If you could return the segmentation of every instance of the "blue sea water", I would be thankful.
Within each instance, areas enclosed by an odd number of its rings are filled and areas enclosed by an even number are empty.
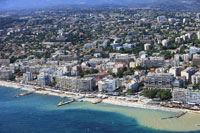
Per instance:
[[[172,133],[172,132],[156,130],[144,127],[138,123],[135,119],[131,118],[115,113],[85,109],[64,109],[60,108],[52,109],[48,109],[49,106],[55,106],[62,99],[57,97],[51,96],[41,95],[35,94],[23,97],[17,98],[13,98],[13,96],[23,91],[21,90],[17,90],[12,88],[4,87],[0,87],[0,133],[25,133],[29,132],[30,133],[128,133],[132,132],[137,133],[158,133],[162,132],[167,133]],[[69,106],[80,106],[86,103],[73,103]]]

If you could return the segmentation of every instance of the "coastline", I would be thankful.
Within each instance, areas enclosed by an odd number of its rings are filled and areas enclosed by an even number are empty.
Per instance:
[[[145,127],[146,127],[159,130],[174,131],[182,132],[183,131],[199,131],[200,129],[200,122],[199,117],[200,119],[200,114],[199,112],[191,111],[186,111],[190,112],[178,119],[172,119],[162,120],[162,118],[166,118],[178,114],[186,110],[178,109],[170,108],[158,107],[160,106],[145,105],[145,103],[139,102],[133,102],[122,100],[116,99],[113,97],[111,97],[107,99],[103,99],[102,104],[101,104],[97,106],[93,104],[89,103],[95,101],[99,98],[85,98],[81,99],[85,102],[79,106],[76,105],[78,104],[72,104],[69,106],[63,106],[63,108],[59,108],[59,110],[66,109],[86,109],[93,110],[119,113],[121,115],[126,116],[130,118],[134,118],[141,125]],[[4,87],[10,87],[14,89],[19,89],[27,91],[34,91],[34,93],[44,95],[49,95],[58,97],[63,98],[76,98],[79,96],[84,95],[82,94],[74,93],[70,92],[60,93],[55,93],[61,91],[53,90],[50,88],[44,88],[48,90],[42,91],[36,91],[36,88],[41,88],[41,87],[30,85],[26,85],[18,83],[12,82],[0,81],[0,86]],[[48,105],[43,109],[57,110],[58,108],[54,105]],[[116,105],[117,106],[112,106],[112,105]]]
[[[116,96],[112,96],[105,99],[104,100],[103,98],[102,103],[115,105],[128,107],[137,108],[147,109],[156,110],[164,111],[175,112],[184,112],[191,113],[195,114],[196,113],[200,114],[200,111],[198,111],[190,110],[186,109],[170,108],[158,106],[152,105],[148,105],[145,103],[140,101],[138,102],[133,102],[117,99],[117,97]],[[13,82],[1,81],[0,82],[0,86],[2,86],[16,88],[27,91],[34,91],[34,93],[45,95],[58,96],[56,97],[67,98],[75,98],[78,96],[85,96],[85,94],[74,93],[72,92],[67,92],[63,93],[62,91],[56,90],[56,93],[55,90],[49,88],[45,88],[45,91],[37,91],[36,88],[40,88],[32,85],[27,85]],[[86,102],[94,102],[98,99],[96,98],[83,98],[82,100]]]

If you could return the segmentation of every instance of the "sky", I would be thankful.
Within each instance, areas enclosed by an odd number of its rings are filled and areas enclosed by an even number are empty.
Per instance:
[[[136,5],[136,3],[140,5],[141,3],[145,3],[147,5],[151,4],[152,5],[156,4],[154,3],[160,4],[162,1],[162,5],[164,3],[165,5],[169,4],[174,7],[175,3],[177,3],[181,6],[182,6],[181,3],[189,3],[191,2],[196,3],[191,6],[191,7],[196,5],[199,10],[200,10],[199,6],[200,0],[0,0],[0,11],[3,10],[12,10],[31,9],[38,9],[49,7],[55,7],[59,6],[66,7],[71,7],[71,5],[79,5],[83,6],[90,5],[88,6],[95,5],[111,5],[111,4],[115,6],[115,5],[132,6]],[[153,4],[150,2],[154,2]]]
[[[122,4],[131,2],[131,3],[135,2],[139,3],[143,2],[152,1],[154,0],[0,0],[0,10],[7,10],[5,9],[12,10],[27,9],[42,8],[55,6],[64,5],[93,5],[110,4]]]

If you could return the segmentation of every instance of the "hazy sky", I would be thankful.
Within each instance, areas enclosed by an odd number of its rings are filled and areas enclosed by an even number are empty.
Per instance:
[[[30,8],[45,7],[56,5],[58,5],[66,1],[69,1],[67,0],[0,0],[0,8],[3,9],[21,9],[28,8],[26,9]]]
[[[152,0],[0,0],[0,10],[11,9],[23,9],[40,8],[54,6],[62,5],[79,4],[83,5],[84,4],[94,4],[92,5],[99,4],[122,4],[130,2],[139,2],[154,1]]]

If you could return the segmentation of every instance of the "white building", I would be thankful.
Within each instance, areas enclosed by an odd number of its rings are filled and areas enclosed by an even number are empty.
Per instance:
[[[33,80],[33,77],[31,72],[25,72],[27,73],[23,73],[23,76],[24,82],[31,81]]]
[[[51,76],[47,73],[40,73],[37,77],[37,84],[43,87],[49,84],[51,80]]]
[[[188,68],[184,70],[181,72],[181,76],[187,77],[186,78],[188,81],[191,77],[193,73],[194,74],[195,73],[195,69],[191,67],[188,67]]]
[[[126,81],[124,85],[125,85],[126,89],[126,91],[130,89],[137,90],[138,88],[138,83],[136,79],[134,79],[130,81]]]
[[[173,74],[175,78],[178,74],[178,69],[180,68],[176,67],[173,67],[169,69],[169,73]]]
[[[176,19],[174,18],[169,18],[168,21],[170,23],[176,23]]]
[[[184,24],[189,22],[189,19],[188,18],[184,18],[183,21]]]
[[[172,100],[174,101],[178,101],[185,104],[192,104],[190,105],[198,104],[199,106],[200,102],[200,92],[198,91],[194,91],[187,89],[173,89],[172,96],[173,97]]]
[[[12,77],[12,71],[8,70],[0,70],[0,80],[10,80]]]
[[[146,50],[146,51],[151,49],[151,44],[144,44],[144,50]]]
[[[167,18],[164,16],[158,16],[157,19],[158,24],[159,23],[163,23],[167,21]]]
[[[101,91],[112,92],[116,90],[116,80],[114,79],[104,79],[103,81],[99,81],[98,83],[98,87],[99,91]]]
[[[197,37],[200,41],[200,31],[198,31],[197,33]]]
[[[191,46],[189,50],[190,54],[194,54],[198,52],[200,52],[200,48],[196,47],[193,46],[192,48]]]
[[[191,78],[192,84],[196,84],[195,85],[200,83],[200,72],[195,73],[194,76],[193,74]]]
[[[184,62],[189,62],[190,60],[191,58],[192,60],[192,55],[190,54],[184,54],[182,55],[181,56],[182,60],[186,61]]]
[[[197,19],[200,20],[200,13],[197,13]]]
[[[162,45],[164,46],[168,46],[169,45],[169,41],[166,39],[164,40],[162,40]]]

